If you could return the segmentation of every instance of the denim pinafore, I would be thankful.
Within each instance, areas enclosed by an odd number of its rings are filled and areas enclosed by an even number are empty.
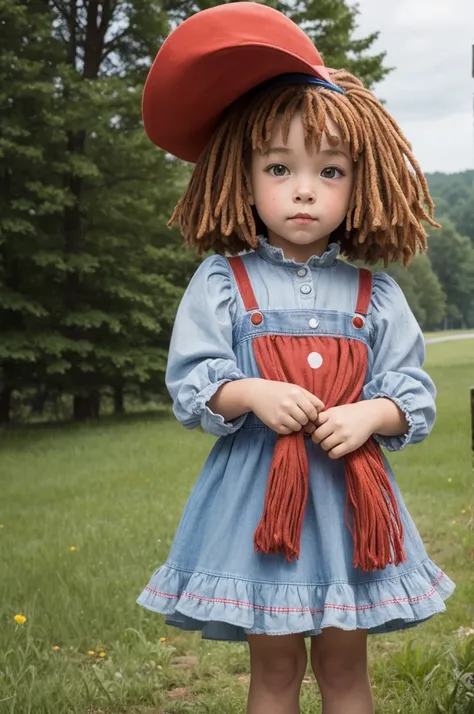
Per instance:
[[[188,428],[200,426],[219,437],[206,461],[185,508],[167,562],[157,570],[137,600],[145,608],[166,615],[166,622],[186,630],[201,630],[203,638],[240,641],[250,634],[288,635],[298,633],[314,637],[326,626],[377,633],[410,627],[446,609],[443,601],[453,592],[454,584],[429,558],[404,503],[388,462],[382,457],[402,521],[405,562],[368,573],[353,565],[354,543],[345,518],[347,488],[343,460],[331,460],[319,445],[304,439],[309,468],[308,491],[301,531],[299,558],[288,561],[283,553],[263,553],[254,549],[254,533],[262,517],[266,488],[277,436],[251,412],[229,423],[211,412],[206,403],[224,382],[247,377],[261,377],[252,344],[258,336],[341,337],[363,342],[368,348],[368,364],[362,398],[390,397],[405,412],[410,431],[402,437],[375,437],[391,451],[426,438],[434,420],[434,385],[421,367],[424,355],[423,338],[398,286],[383,273],[375,273],[371,295],[357,268],[337,259],[338,247],[332,244],[326,253],[303,264],[285,260],[282,253],[261,240],[259,249],[242,257],[242,266],[233,271],[227,259],[216,255],[204,261],[191,282],[178,311],[170,349],[167,381],[177,418]],[[309,351],[304,369],[323,369],[324,348]]]

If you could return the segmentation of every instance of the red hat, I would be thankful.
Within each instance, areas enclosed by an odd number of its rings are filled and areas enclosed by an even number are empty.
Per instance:
[[[330,74],[317,50],[307,35],[292,21],[281,13],[265,5],[252,2],[232,2],[202,11],[190,17],[175,29],[163,44],[151,68],[144,88],[142,109],[145,129],[152,142],[173,155],[186,161],[195,162],[210,139],[224,109],[241,96],[263,82],[282,74],[302,74],[331,83]]]

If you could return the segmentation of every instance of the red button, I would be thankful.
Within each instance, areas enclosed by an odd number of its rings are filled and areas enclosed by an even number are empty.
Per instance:
[[[257,326],[261,324],[263,320],[263,316],[262,313],[258,312],[254,312],[251,316],[251,321],[253,325]]]
[[[364,324],[364,320],[361,316],[357,315],[353,317],[352,323],[354,327],[354,328],[359,329],[363,328]]]

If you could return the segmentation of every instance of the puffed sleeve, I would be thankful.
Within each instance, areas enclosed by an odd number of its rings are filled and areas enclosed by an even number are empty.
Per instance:
[[[237,431],[245,420],[246,414],[231,422],[226,422],[223,417],[212,412],[206,404],[225,382],[245,378],[244,374],[237,366],[232,344],[232,319],[236,308],[234,287],[230,275],[230,268],[225,258],[216,255],[208,258],[201,264],[189,284],[178,309],[171,339],[166,374],[166,384],[173,402],[173,411],[178,421],[190,430],[200,426],[207,432],[217,436],[223,436]]]
[[[408,432],[402,436],[388,437],[375,435],[376,440],[390,451],[401,450],[408,444],[421,442],[429,433],[434,423],[436,411],[435,404],[436,389],[431,379],[422,368],[425,356],[425,345],[423,335],[418,324],[409,307],[403,292],[395,281],[385,273],[375,273],[374,278],[371,305],[369,317],[373,338],[372,344],[373,358],[370,381],[365,384],[363,391],[363,398],[368,399],[386,397],[395,402],[405,415],[409,426]]]

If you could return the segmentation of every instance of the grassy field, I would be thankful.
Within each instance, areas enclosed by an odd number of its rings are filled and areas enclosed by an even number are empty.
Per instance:
[[[198,635],[186,635],[165,627],[161,618],[138,607],[134,601],[156,566],[165,559],[185,500],[213,441],[209,436],[181,429],[167,414],[103,421],[99,425],[35,427],[4,431],[0,436],[0,714],[138,714],[244,714],[249,662],[245,645],[202,642]],[[439,417],[433,434],[425,443],[397,455],[393,460],[405,498],[433,558],[457,583],[456,593],[447,603],[447,613],[410,632],[370,639],[371,666],[378,712],[386,714],[473,714],[474,680],[460,674],[474,670],[474,638],[459,628],[474,628],[474,538],[470,523],[473,491],[469,428],[468,388],[474,381],[474,341],[429,345],[427,365],[439,388]],[[303,686],[302,711],[307,714],[320,712],[318,691],[309,674]],[[27,618],[22,625],[13,621],[16,614]]]

